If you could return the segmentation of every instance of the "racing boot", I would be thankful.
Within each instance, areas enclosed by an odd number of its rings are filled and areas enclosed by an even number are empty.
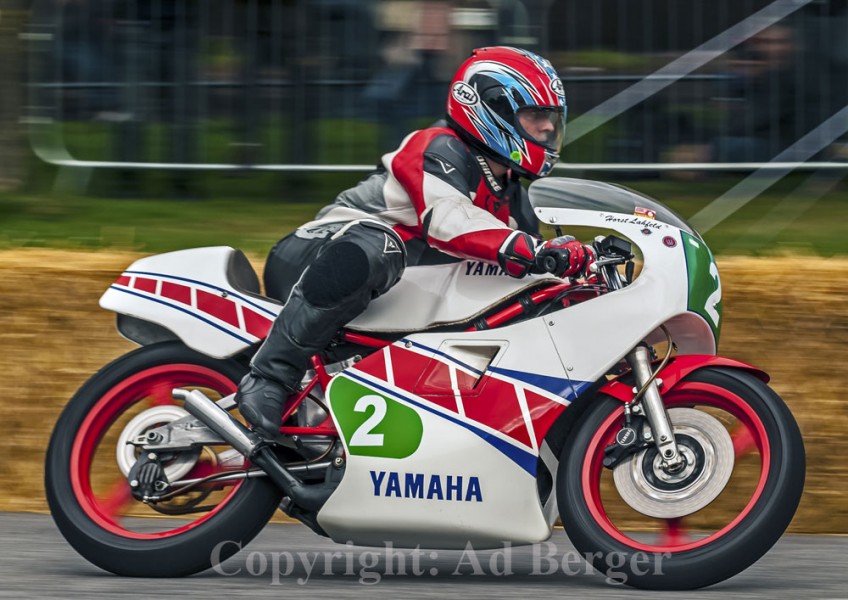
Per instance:
[[[266,340],[251,362],[251,371],[240,383],[236,400],[244,417],[262,434],[270,438],[277,437],[287,397],[296,391],[309,365],[309,358],[326,348],[339,329],[364,310],[371,299],[386,291],[399,279],[405,264],[403,245],[394,233],[384,228],[357,224],[348,228],[344,236],[327,242],[311,265],[306,268],[272,327]]]
[[[250,372],[240,382],[236,398],[241,414],[264,438],[273,439],[278,435],[286,400],[297,391],[300,383],[309,365],[309,359],[327,346],[337,332],[351,317],[337,306],[323,308],[312,305],[304,296],[299,283],[294,289],[268,334],[267,338],[252,360]]]

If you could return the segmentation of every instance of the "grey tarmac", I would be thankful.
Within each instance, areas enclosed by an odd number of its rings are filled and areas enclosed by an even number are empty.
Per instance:
[[[558,528],[548,544],[495,550],[413,551],[393,549],[387,564],[385,548],[366,548],[337,544],[295,524],[270,524],[250,545],[215,569],[190,577],[174,579],[143,579],[115,577],[86,562],[62,538],[49,515],[0,512],[0,598],[167,598],[173,596],[183,599],[236,598],[322,598],[457,598],[463,600],[490,598],[569,597],[595,599],[681,598],[712,599],[731,597],[735,599],[802,598],[806,600],[848,598],[848,587],[843,579],[848,571],[848,537],[787,535],[758,563],[728,581],[699,591],[664,593],[639,591],[614,582],[583,565],[564,532]]]

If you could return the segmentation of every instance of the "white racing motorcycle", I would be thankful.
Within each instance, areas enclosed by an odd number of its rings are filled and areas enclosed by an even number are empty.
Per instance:
[[[584,278],[565,281],[546,275],[513,280],[495,266],[473,261],[407,268],[401,281],[352,322],[313,363],[297,394],[289,399],[276,441],[264,442],[239,418],[232,393],[281,306],[260,294],[257,277],[242,253],[227,247],[191,249],[135,261],[103,295],[100,306],[116,312],[119,332],[143,346],[99,370],[73,397],[59,419],[46,455],[46,490],[53,517],[68,542],[89,561],[115,574],[154,577],[187,575],[209,568],[217,545],[221,561],[252,539],[279,508],[336,542],[375,546],[478,549],[538,543],[550,537],[558,515],[576,549],[601,572],[609,571],[608,555],[618,552],[627,584],[648,589],[689,589],[713,584],[739,573],[764,555],[788,527],[801,497],[805,468],[804,446],[795,420],[760,369],[716,355],[722,313],[720,277],[710,250],[698,234],[664,205],[619,186],[553,177],[533,183],[529,196],[539,220],[553,226],[590,226],[618,233],[594,239],[598,258]],[[663,558],[661,573],[628,559],[638,554]],[[639,248],[643,265],[635,277],[633,244]]]

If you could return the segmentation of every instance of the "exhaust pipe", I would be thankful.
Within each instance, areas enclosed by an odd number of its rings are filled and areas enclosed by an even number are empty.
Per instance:
[[[172,394],[174,398],[184,401],[184,406],[187,411],[206,425],[239,452],[267,473],[270,479],[300,508],[318,512],[335,488],[319,484],[306,485],[289,472],[281,463],[273,451],[258,434],[250,430],[210,399],[198,390],[190,391],[178,388],[173,390]]]

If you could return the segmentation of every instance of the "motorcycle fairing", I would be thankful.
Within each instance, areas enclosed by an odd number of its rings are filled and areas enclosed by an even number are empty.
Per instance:
[[[341,484],[318,514],[318,522],[334,540],[380,545],[390,541],[398,547],[431,546],[462,548],[470,540],[476,548],[499,547],[506,539],[516,543],[533,543],[549,538],[555,514],[553,497],[542,506],[537,489],[536,472],[540,455],[544,455],[544,436],[555,419],[588,383],[571,381],[553,348],[551,339],[539,319],[495,330],[463,333],[419,333],[405,338],[365,358],[332,380],[328,390],[329,406],[347,453],[346,471]],[[460,499],[431,492],[430,486],[456,485],[461,477]],[[467,348],[476,344],[484,366],[469,365]]]
[[[666,338],[659,326],[665,326],[670,332],[680,354],[716,354],[717,328],[704,317],[722,299],[718,272],[712,257],[690,276],[687,267],[687,255],[683,244],[695,241],[705,245],[677,227],[661,221],[623,214],[536,206],[536,214],[545,223],[612,228],[634,242],[641,249],[644,265],[638,277],[627,287],[555,313],[545,320],[557,350],[573,379],[584,381],[597,381],[632,348],[644,340],[656,344]],[[711,286],[697,288],[698,294],[693,293],[691,278],[706,273]],[[602,344],[591,343],[595,339],[604,340]]]
[[[711,251],[701,239],[686,232],[681,231],[689,281],[688,309],[700,315],[711,328],[717,345],[722,323],[722,314],[721,286],[716,263]]]
[[[216,358],[231,356],[264,339],[281,308],[280,304],[252,293],[237,289],[233,282],[232,261],[241,253],[229,247],[211,247],[179,251],[147,257],[134,262],[101,297],[100,304],[103,308],[165,327],[181,339],[187,346]]]

